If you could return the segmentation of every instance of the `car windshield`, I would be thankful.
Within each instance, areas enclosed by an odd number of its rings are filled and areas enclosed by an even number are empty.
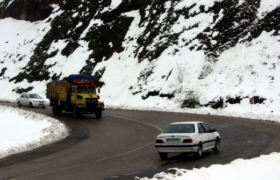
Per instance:
[[[78,88],[77,91],[77,93],[94,93],[95,95],[96,91],[94,88],[87,89],[89,88]]]
[[[194,133],[195,131],[194,124],[172,124],[168,126],[163,132],[164,133]]]
[[[40,99],[42,98],[37,94],[29,94],[30,99],[31,98]]]

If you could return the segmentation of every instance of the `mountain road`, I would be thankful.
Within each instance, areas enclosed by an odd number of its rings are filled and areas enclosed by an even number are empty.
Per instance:
[[[96,119],[94,115],[83,115],[78,119],[73,119],[72,114],[63,112],[62,115],[53,115],[49,106],[44,109],[40,108],[18,107],[25,110],[37,112],[57,119],[65,124],[70,130],[70,135],[66,138],[58,142],[26,152],[10,156],[0,160],[0,180],[9,179],[18,180],[36,180],[41,179],[64,180],[109,180],[113,179],[126,180],[134,180],[135,177],[147,177],[152,178],[154,174],[167,170],[174,167],[188,169],[208,167],[214,164],[227,164],[236,159],[240,158],[247,159],[257,157],[261,155],[279,151],[280,147],[280,124],[272,122],[219,116],[168,112],[141,111],[131,110],[120,110],[106,109],[101,119]],[[197,158],[191,154],[170,154],[167,160],[161,160],[154,146],[155,138],[169,123],[179,121],[204,121],[219,132],[221,136],[221,145],[219,153],[215,153],[210,150],[203,153],[202,158]],[[0,105],[5,105],[17,108],[16,103],[8,103],[0,102]]]

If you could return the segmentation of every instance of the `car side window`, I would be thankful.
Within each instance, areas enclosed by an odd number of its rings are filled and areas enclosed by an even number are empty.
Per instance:
[[[202,125],[204,128],[206,132],[211,132],[211,128],[210,128],[205,124],[203,123]]]
[[[205,133],[205,131],[201,124],[200,123],[196,125],[198,125],[198,130],[200,134]]]
[[[23,94],[19,97],[24,98],[25,98],[25,95]]]

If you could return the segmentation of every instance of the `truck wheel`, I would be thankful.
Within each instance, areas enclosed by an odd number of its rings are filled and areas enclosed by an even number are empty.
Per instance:
[[[96,118],[99,119],[101,118],[102,114],[102,110],[98,110],[96,111],[95,112]]]
[[[61,106],[60,108],[56,103],[53,103],[52,110],[54,115],[55,114],[60,115],[62,112]]]
[[[73,108],[73,112],[72,113],[74,119],[75,117],[75,119],[79,117],[80,113],[76,106],[74,104]]]

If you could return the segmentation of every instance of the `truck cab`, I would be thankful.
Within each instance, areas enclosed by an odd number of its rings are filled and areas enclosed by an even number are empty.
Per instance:
[[[74,85],[73,87],[72,85],[71,102],[80,108],[90,108],[95,107],[99,105],[98,102],[98,98],[99,98],[96,93],[96,86],[94,85]]]

